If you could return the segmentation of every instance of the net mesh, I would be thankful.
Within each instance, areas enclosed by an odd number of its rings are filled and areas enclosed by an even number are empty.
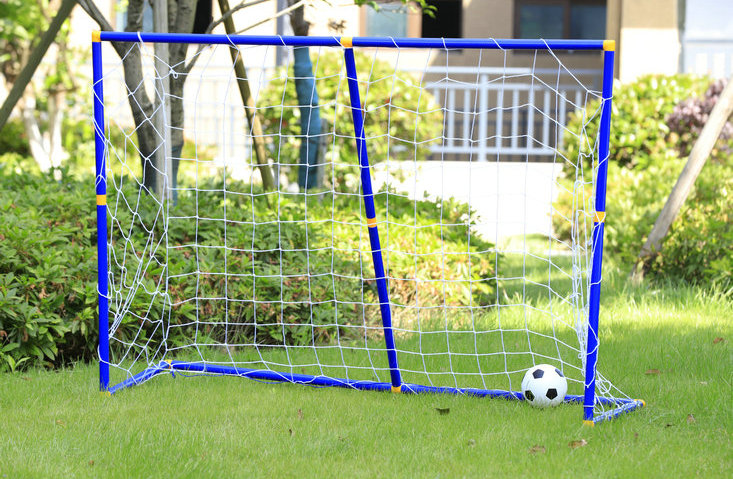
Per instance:
[[[173,65],[161,62],[152,44],[130,43],[123,61],[138,65],[138,74],[125,76],[124,62],[105,65],[103,74],[106,151],[110,361],[118,380],[148,378],[139,374],[166,359],[355,380],[391,381],[367,221],[343,48],[310,47],[310,69],[303,70],[302,55],[286,47],[215,45],[189,48],[187,60]],[[356,64],[368,159],[399,367],[404,382],[429,386],[518,391],[525,371],[537,363],[551,363],[563,371],[569,382],[569,394],[583,395],[587,328],[595,169],[597,165],[600,71],[571,70],[549,49],[518,53],[508,51],[388,48],[356,51]],[[599,374],[595,377],[597,397],[627,398]],[[262,153],[275,182],[269,191],[262,183]],[[572,130],[567,115],[584,110],[582,126]],[[278,47],[287,64],[269,68]],[[246,79],[232,65],[232,55],[246,66]],[[251,96],[243,101],[240,89],[246,82]],[[597,400],[598,413],[614,404]],[[571,156],[565,143],[579,145]]]

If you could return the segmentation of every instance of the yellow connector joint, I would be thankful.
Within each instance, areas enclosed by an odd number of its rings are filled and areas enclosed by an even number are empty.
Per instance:
[[[583,423],[585,426],[594,427],[595,425],[594,421],[590,420],[584,420]]]
[[[606,213],[604,212],[599,212],[597,211],[594,216],[594,222],[597,223],[602,223],[605,221],[605,217]]]
[[[376,218],[367,218],[367,224],[369,228],[373,228],[377,226]]]
[[[111,397],[112,395],[110,391],[100,391],[100,395],[103,397]]]
[[[347,48],[353,48],[352,37],[340,37],[340,43],[342,47]]]
[[[391,392],[395,394],[400,394],[401,392],[401,386],[396,386],[398,387],[392,386],[391,388]]]
[[[96,195],[96,201],[98,206],[106,205],[107,203],[106,195]]]
[[[604,40],[603,45],[603,50],[606,51],[615,51],[616,47],[616,44],[615,40]]]
[[[92,32],[92,41],[95,42],[100,42],[101,40],[101,32],[98,30],[96,30]]]

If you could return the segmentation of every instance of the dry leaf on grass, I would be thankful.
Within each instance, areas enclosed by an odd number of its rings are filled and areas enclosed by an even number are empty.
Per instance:
[[[568,445],[569,445],[570,448],[575,449],[586,446],[588,443],[585,439],[582,439],[578,440],[570,441]]]
[[[445,415],[449,414],[450,410],[450,408],[435,408],[436,411],[441,415]]]
[[[661,374],[661,371],[658,369],[649,369],[644,373],[647,375],[657,375]]]
[[[546,448],[544,446],[540,445],[535,445],[530,448],[529,449],[529,453],[534,454],[540,453],[544,453],[546,452]]]

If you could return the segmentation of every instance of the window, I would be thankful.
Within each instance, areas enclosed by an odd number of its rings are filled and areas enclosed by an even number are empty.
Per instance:
[[[427,3],[436,7],[433,18],[425,14],[422,15],[422,32],[421,36],[424,38],[462,38],[462,15],[463,11],[462,4],[462,0],[428,0]]]
[[[407,37],[407,29],[408,7],[401,3],[388,3],[380,4],[378,10],[368,7],[366,13],[366,27],[365,32],[366,36]]]
[[[519,38],[574,39],[604,39],[606,35],[606,0],[516,0],[515,7],[515,37]]]

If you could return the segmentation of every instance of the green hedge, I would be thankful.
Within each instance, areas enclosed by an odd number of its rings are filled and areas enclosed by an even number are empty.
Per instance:
[[[60,184],[36,174],[16,174],[18,170],[25,171],[30,161],[21,162],[10,154],[0,157],[0,188],[4,193],[0,197],[0,370],[40,364],[51,365],[73,360],[91,357],[94,347],[95,330],[96,286],[95,282],[96,258],[94,243],[95,219],[93,215],[95,204],[93,195],[88,193],[93,187],[91,182]]]
[[[174,308],[169,340],[172,346],[211,340],[252,341],[256,334],[258,343],[308,344],[313,339],[326,343],[353,338],[360,327],[380,325],[375,281],[362,281],[361,274],[372,276],[372,260],[359,195],[310,195],[307,206],[283,196],[267,205],[264,196],[223,196],[218,180],[200,181],[198,194],[181,194],[178,205],[171,210],[168,244],[179,248],[161,249],[155,257],[168,267],[171,277],[168,293]],[[0,190],[6,191],[0,201],[0,371],[42,365],[51,367],[94,357],[97,342],[96,215],[92,176],[77,179],[69,173],[61,184],[38,174],[24,173],[32,160],[6,154],[0,157]],[[442,277],[443,263],[428,253],[466,251],[468,226],[440,230],[439,223],[461,224],[469,211],[465,204],[445,201],[440,208],[428,201],[415,201],[383,191],[374,197],[382,221],[388,218],[391,225],[379,225],[384,245],[388,234],[391,252],[387,262],[392,302],[399,304],[426,304],[440,298],[450,305],[476,304],[495,297],[494,268],[497,260],[493,253],[477,253],[493,247],[472,235],[470,255],[445,255],[446,279],[456,280],[442,288],[427,280],[417,289],[414,279],[430,280]],[[162,341],[160,323],[146,323],[142,328],[135,317],[129,314],[114,333],[116,339],[155,343]],[[160,239],[160,224],[152,208],[139,208],[132,230],[115,226],[112,237],[119,243],[123,229],[144,245],[144,225]],[[130,300],[132,311],[145,312],[154,320],[162,317],[162,301],[139,288]],[[183,301],[195,297],[223,297],[275,302],[258,304],[256,322],[251,304],[219,301]],[[163,266],[152,262],[142,280],[150,292],[163,273]],[[130,279],[140,261],[151,258],[127,249],[125,264]],[[185,324],[197,316],[215,320],[195,330]],[[126,187],[121,191],[133,205],[138,195],[135,187]],[[121,208],[114,215],[123,224],[129,224],[132,217]],[[228,273],[257,271],[257,276],[220,276],[225,267]],[[250,185],[227,183],[228,190],[249,191]],[[124,249],[119,248],[111,266],[121,263]],[[224,218],[225,207],[227,221],[206,221],[199,218]],[[340,327],[333,326],[336,307]],[[420,211],[415,229],[414,207]],[[315,327],[295,325],[310,321]],[[115,200],[111,194],[108,202],[112,208]],[[231,326],[223,328],[223,317]],[[194,243],[200,248],[181,246]]]

